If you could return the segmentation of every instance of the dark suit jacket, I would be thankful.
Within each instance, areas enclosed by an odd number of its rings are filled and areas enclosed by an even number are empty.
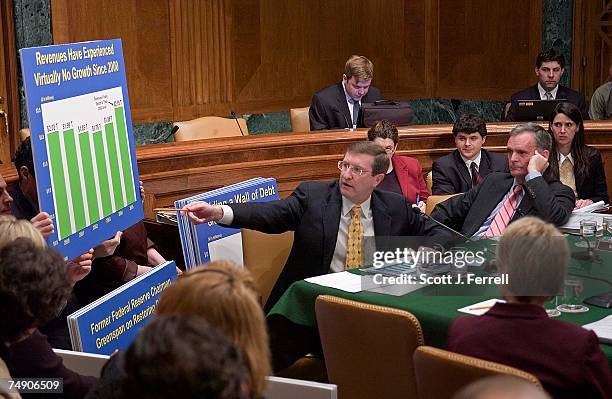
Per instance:
[[[257,230],[267,233],[280,233],[290,230],[295,232],[293,245],[288,259],[271,294],[265,309],[270,309],[293,282],[310,277],[328,273],[334,252],[338,234],[342,203],[338,180],[331,182],[302,182],[291,195],[283,200],[262,203],[230,204],[235,216],[231,226]],[[423,221],[405,198],[395,193],[374,190],[371,197],[371,206],[375,235],[382,236],[421,235],[423,230]]]
[[[330,86],[319,91],[313,96],[309,112],[310,129],[314,131],[316,130],[337,129],[352,128],[352,120],[343,87],[341,82],[337,84]],[[367,94],[362,98],[361,103],[370,103],[383,99],[381,93],[377,88],[370,86]],[[362,118],[358,117],[358,127],[362,127],[361,122]]]
[[[416,204],[416,198],[418,193],[420,201],[426,201],[430,194],[424,181],[421,167],[418,160],[410,157],[394,155],[392,158],[392,164],[403,194],[411,203]]]
[[[589,161],[589,167],[586,175],[575,170],[575,181],[577,194],[579,199],[590,199],[594,202],[603,201],[609,204],[609,198],[604,167],[601,154],[598,150],[590,147],[585,147],[585,154]]]
[[[569,323],[549,318],[542,307],[535,305],[498,303],[485,314],[481,316],[468,315],[456,319],[450,328],[448,338],[448,350],[463,354],[512,366],[534,374],[541,382],[544,388],[555,398],[612,398],[612,375],[606,358],[600,349],[597,337],[593,332]]]
[[[580,109],[583,119],[586,120],[590,119],[584,95],[565,86],[559,85],[556,97],[558,99],[567,99],[567,101],[575,105]],[[511,103],[510,107],[506,116],[505,121],[514,121],[518,101],[528,99],[539,100],[541,99],[537,84],[526,89],[513,94],[510,99]]]
[[[435,161],[432,166],[432,195],[444,195],[462,193],[467,191],[472,188],[472,180],[469,171],[458,150],[452,151],[452,153],[442,157]],[[483,179],[491,172],[509,172],[507,157],[505,155],[496,153],[481,149],[481,159],[479,169],[479,173]]]
[[[514,181],[514,177],[508,173],[495,172],[488,175],[481,184],[460,195],[455,196],[437,205],[431,215],[435,219],[459,231],[469,237],[476,233],[493,210],[509,190]],[[524,188],[525,194],[511,221],[512,222],[524,216],[535,216],[558,226],[567,222],[575,206],[575,198],[572,190],[558,181],[548,176],[535,178],[525,183]],[[428,220],[426,228],[428,235],[432,236],[453,238],[451,232]]]

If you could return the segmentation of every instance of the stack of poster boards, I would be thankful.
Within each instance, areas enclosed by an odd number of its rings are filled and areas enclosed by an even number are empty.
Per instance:
[[[67,317],[70,336],[73,350],[97,354],[110,355],[116,350],[122,350],[127,349],[140,329],[145,326],[154,313],[161,293],[176,280],[177,275],[175,261],[169,261],[155,267],[147,273],[139,276]]]
[[[53,222],[55,232],[48,237],[48,245],[62,254],[66,260],[72,259],[143,219],[143,207],[139,189],[139,181],[128,91],[121,39],[114,39],[20,49],[24,85],[40,211],[48,212]]]
[[[200,264],[204,264],[214,260],[228,260],[240,265],[243,265],[242,248],[242,238],[240,229],[221,226],[215,222],[211,222],[195,225],[189,220],[187,216],[178,214],[178,224],[186,268],[192,268]],[[205,201],[213,205],[254,202],[266,202],[279,199],[277,184],[275,178],[263,178],[259,177],[176,201],[174,206],[179,210],[194,202]]]

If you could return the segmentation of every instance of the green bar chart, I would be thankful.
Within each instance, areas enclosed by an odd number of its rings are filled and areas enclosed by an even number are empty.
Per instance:
[[[123,94],[120,86],[110,89],[42,104],[42,114],[45,131],[50,175],[53,187],[52,191],[59,239],[63,239],[101,220],[133,203],[137,200],[123,101]]]

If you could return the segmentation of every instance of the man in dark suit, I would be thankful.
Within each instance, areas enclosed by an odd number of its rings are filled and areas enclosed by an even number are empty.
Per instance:
[[[612,398],[612,375],[606,358],[601,350],[595,333],[576,325],[550,318],[542,305],[563,290],[570,252],[567,241],[555,227],[536,218],[527,217],[513,224],[504,231],[496,251],[496,263],[501,273],[507,276],[507,284],[499,286],[505,303],[497,303],[482,316],[464,316],[455,320],[448,331],[448,347],[451,351],[515,367],[535,375],[553,398]]]
[[[563,55],[555,49],[549,49],[540,53],[536,60],[536,64],[535,73],[539,80],[537,84],[512,95],[510,107],[505,118],[506,121],[515,121],[515,116],[518,101],[523,100],[542,100],[565,99],[569,102],[574,104],[580,109],[583,119],[589,119],[588,109],[586,103],[584,94],[558,84],[564,72],[565,59]]]
[[[313,96],[309,112],[310,130],[321,130],[363,127],[360,121],[361,103],[372,103],[378,100],[382,100],[382,96],[379,90],[371,85],[373,74],[373,63],[364,56],[353,55],[347,60],[341,82],[321,90]]]
[[[490,172],[508,172],[508,163],[505,155],[491,152],[481,148],[486,140],[487,131],[484,119],[479,115],[467,113],[460,115],[453,127],[452,131],[457,149],[451,153],[435,161],[432,166],[432,195],[444,195],[461,193],[465,192],[479,184]]]
[[[359,252],[363,246],[351,244],[357,236],[397,236],[422,235],[424,222],[404,196],[391,192],[375,190],[382,180],[389,166],[389,159],[384,149],[374,142],[360,142],[352,145],[339,163],[340,179],[332,182],[304,182],[286,199],[264,203],[250,203],[215,206],[202,202],[192,204],[186,208],[190,219],[195,223],[214,221],[234,227],[243,227],[270,233],[279,233],[291,230],[295,232],[293,245],[288,259],[272,291],[265,309],[269,311],[290,285],[295,281],[322,274],[341,271],[361,264],[349,264],[355,257],[355,249]],[[299,326],[278,315],[268,316],[268,322],[274,371],[282,370],[307,353],[321,353],[320,342],[316,329]]]
[[[352,145],[339,163],[340,179],[332,182],[302,182],[287,199],[263,203],[232,204],[224,206],[213,206],[204,202],[195,203],[187,207],[189,218],[196,223],[214,221],[234,227],[248,228],[269,233],[280,233],[290,230],[295,231],[294,240],[290,255],[266,305],[269,310],[292,283],[305,278],[346,269],[347,244],[351,219],[351,208],[361,205],[360,220],[364,236],[386,236],[421,235],[423,226],[422,219],[405,198],[398,194],[375,189],[383,179],[390,161],[383,148],[372,142],[360,142]]]
[[[548,166],[548,158],[552,144],[550,135],[538,125],[533,123],[527,123],[513,128],[507,144],[510,173],[495,172],[486,177],[482,183],[463,194],[455,196],[437,206],[432,213],[432,218],[450,226],[468,237],[488,237],[499,236],[508,224],[524,216],[533,215],[559,226],[567,222],[575,205],[575,198],[572,190],[552,177],[543,177],[542,174]],[[452,237],[452,233],[429,220],[426,228],[429,236]]]

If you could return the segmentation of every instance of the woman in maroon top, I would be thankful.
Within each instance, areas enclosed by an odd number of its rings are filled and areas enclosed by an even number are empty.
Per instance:
[[[377,188],[382,190],[395,192],[404,196],[413,204],[417,205],[424,213],[425,209],[425,203],[430,194],[424,180],[421,167],[417,159],[409,157],[396,155],[399,136],[397,128],[390,122],[386,120],[382,120],[373,125],[368,132],[368,140],[376,143],[380,145],[384,148],[390,159],[390,165],[384,179]]]
[[[497,248],[496,259],[500,273],[507,273],[508,283],[500,288],[506,302],[496,304],[482,316],[464,316],[455,320],[448,331],[448,350],[512,366],[533,374],[539,379],[545,389],[555,398],[612,398],[612,376],[607,359],[600,348],[598,338],[593,332],[576,325],[550,318],[542,305],[562,289],[569,259],[569,249],[565,238],[554,226],[534,217],[525,217],[511,224],[505,229]]]

